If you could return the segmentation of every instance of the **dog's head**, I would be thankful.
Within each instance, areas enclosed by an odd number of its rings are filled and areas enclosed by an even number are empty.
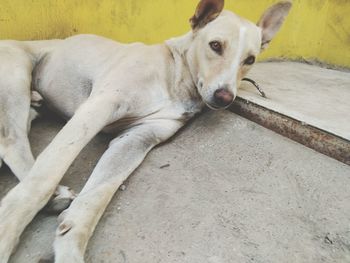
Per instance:
[[[224,4],[224,0],[201,0],[196,10],[195,14],[190,20],[193,33],[193,37],[192,42],[187,54],[191,67],[192,75],[197,83],[198,91],[204,101],[210,108],[217,109],[221,109],[226,108],[231,105],[237,94],[237,90],[242,79],[253,65],[260,52],[267,48],[268,45],[283,23],[292,5],[290,1],[284,1],[276,4],[268,9],[263,15],[257,25],[236,15],[229,11],[223,11]]]

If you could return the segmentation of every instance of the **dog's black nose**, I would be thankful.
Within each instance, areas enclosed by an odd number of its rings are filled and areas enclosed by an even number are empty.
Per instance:
[[[215,104],[221,107],[225,107],[230,105],[233,101],[234,99],[234,95],[229,91],[226,88],[222,88],[215,91],[214,96]]]

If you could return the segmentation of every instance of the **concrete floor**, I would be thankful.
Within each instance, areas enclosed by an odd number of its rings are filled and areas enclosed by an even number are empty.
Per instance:
[[[268,98],[262,98],[253,86],[249,83],[243,82],[242,87],[238,95],[243,98],[269,109],[307,124],[350,141],[350,72],[343,72],[295,62],[269,62],[265,63],[258,63],[251,71],[248,76],[258,82],[266,93]]]
[[[128,189],[119,192],[112,201],[98,227],[89,245],[86,259],[87,263],[173,263],[177,262],[186,263],[290,263],[350,262],[350,167],[320,154],[257,125],[230,112],[207,112],[194,121],[170,142],[154,150],[126,184]],[[56,225],[56,217],[40,214],[25,232],[11,263],[31,263],[50,251]],[[108,136],[99,135],[80,155],[63,180],[77,192],[87,179],[97,160],[106,147]],[[31,136],[35,153],[40,152],[63,124],[46,120],[35,123]],[[0,192],[3,196],[17,181],[4,168],[0,173]]]

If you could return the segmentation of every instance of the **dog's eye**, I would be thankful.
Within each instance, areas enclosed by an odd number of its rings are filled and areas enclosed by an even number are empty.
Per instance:
[[[213,41],[209,43],[210,46],[212,50],[219,54],[222,54],[223,50],[222,45],[220,42],[216,41]]]
[[[255,57],[253,56],[249,56],[244,62],[245,65],[253,65],[255,62]]]

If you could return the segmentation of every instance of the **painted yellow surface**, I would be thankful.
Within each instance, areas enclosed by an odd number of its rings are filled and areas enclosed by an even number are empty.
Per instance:
[[[13,39],[24,40],[62,38],[79,33],[92,33],[101,35],[125,42],[139,41],[149,43],[161,42],[170,37],[183,34],[190,29],[188,22],[199,0],[0,0],[0,39]],[[314,59],[338,65],[350,67],[350,0],[293,0],[294,6],[285,25],[268,50],[263,54],[262,59],[281,57],[297,59]],[[278,0],[226,0],[226,8],[254,21],[258,20],[263,11]]]

